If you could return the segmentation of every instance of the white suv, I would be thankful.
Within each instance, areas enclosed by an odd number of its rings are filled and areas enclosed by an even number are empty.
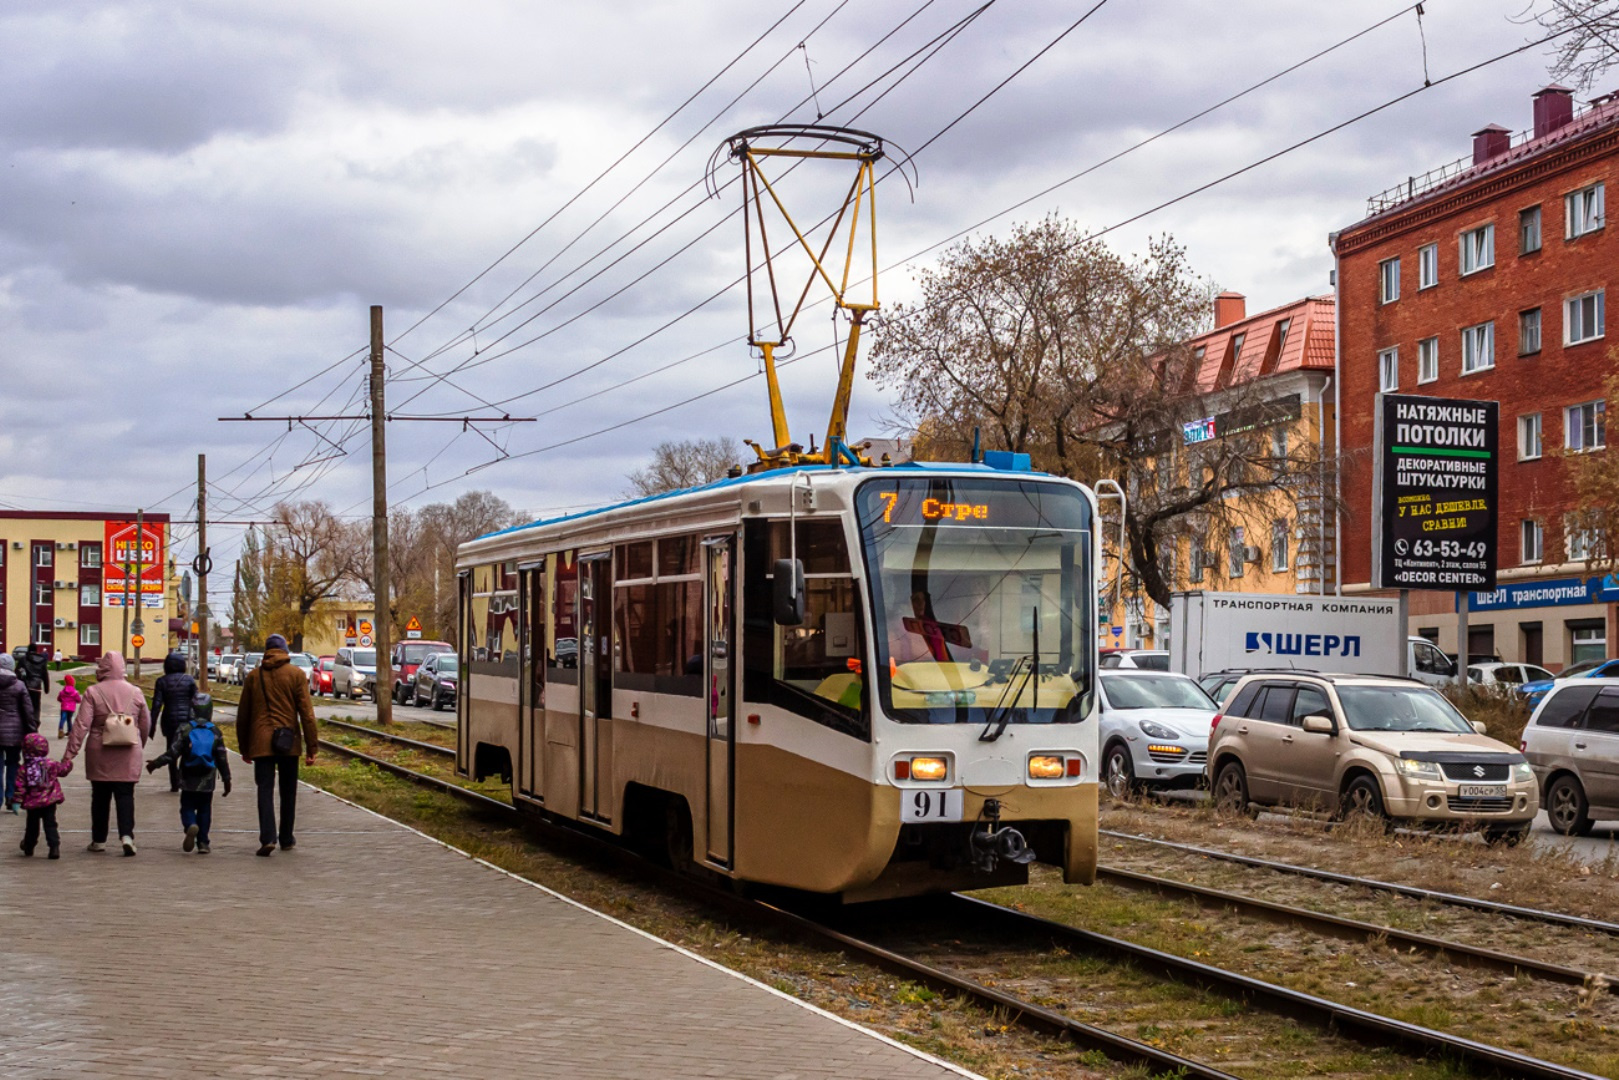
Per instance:
[[[1522,748],[1541,785],[1544,802],[1552,827],[1564,835],[1576,836],[1590,833],[1594,819],[1619,818],[1619,677],[1557,681],[1535,711],[1524,733]]]

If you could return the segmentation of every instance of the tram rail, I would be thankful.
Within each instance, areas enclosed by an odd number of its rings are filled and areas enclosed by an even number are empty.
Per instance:
[[[1049,938],[1089,954],[1099,954],[1174,981],[1238,998],[1269,1011],[1379,1047],[1394,1044],[1417,1056],[1437,1056],[1460,1062],[1479,1074],[1522,1080],[1601,1080],[1592,1073],[1349,1006],[1142,945],[1043,918],[960,894],[952,894],[945,903],[960,911],[959,922],[979,928],[995,924],[1016,934]],[[574,841],[589,836],[605,852],[738,917],[763,920],[784,930],[814,939],[885,971],[1007,1014],[1010,1022],[1041,1034],[1063,1037],[1082,1047],[1100,1050],[1113,1059],[1202,1080],[1237,1080],[1231,1073],[1074,1018],[838,930],[774,904],[744,898],[664,868],[581,830],[535,819],[512,806],[455,783],[418,772],[340,744],[327,744],[335,753],[364,762],[411,783],[440,791],[478,808],[538,826]],[[334,721],[324,721],[387,742],[431,746],[388,733]]]
[[[1619,936],[1619,923],[1517,905],[1329,871],[1113,830],[1098,829],[1100,836],[1137,842],[1170,849],[1215,860],[1376,891],[1386,892],[1411,898],[1593,932]]]

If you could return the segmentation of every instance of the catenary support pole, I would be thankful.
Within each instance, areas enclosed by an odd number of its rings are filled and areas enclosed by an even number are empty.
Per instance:
[[[197,679],[200,691],[206,694],[209,690],[208,673],[207,669],[209,640],[208,575],[211,566],[207,538],[206,481],[206,454],[198,454],[197,514],[198,528],[197,561],[195,567],[198,585],[198,600],[195,613],[198,630],[196,635],[198,664]]]
[[[134,583],[134,613],[130,627],[133,650],[133,678],[138,679],[141,672],[141,648],[140,639],[144,632],[144,623],[141,616],[143,597],[144,573],[147,560],[144,547],[144,509],[138,509],[136,520],[135,546],[136,560],[136,579]]]
[[[371,361],[370,374],[370,411],[372,442],[373,488],[373,591],[374,603],[373,624],[376,655],[374,697],[379,723],[386,725],[392,721],[393,685],[391,658],[390,595],[385,434],[386,430],[383,313],[381,305],[370,308]]]

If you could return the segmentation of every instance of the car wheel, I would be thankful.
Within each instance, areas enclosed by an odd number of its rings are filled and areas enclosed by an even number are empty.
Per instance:
[[[1376,781],[1369,776],[1361,775],[1353,779],[1340,796],[1339,817],[1345,820],[1359,818],[1382,821],[1390,829],[1392,825],[1386,814],[1380,789]]]
[[[1213,800],[1216,810],[1225,813],[1242,813],[1249,812],[1249,795],[1244,767],[1236,761],[1229,761],[1220,768],[1214,783]]]
[[[1109,747],[1104,760],[1104,772],[1107,789],[1113,798],[1122,800],[1137,792],[1139,788],[1134,775],[1132,756],[1127,746],[1122,743],[1115,743]]]
[[[1589,834],[1592,827],[1588,800],[1578,779],[1568,774],[1557,778],[1546,792],[1546,810],[1552,827],[1558,832],[1566,836],[1581,836]]]
[[[432,703],[432,707],[435,712],[443,711],[447,705],[442,695],[435,693]]]

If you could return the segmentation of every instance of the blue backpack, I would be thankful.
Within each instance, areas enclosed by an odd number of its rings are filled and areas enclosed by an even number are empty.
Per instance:
[[[186,769],[195,771],[206,770],[211,771],[216,767],[214,757],[220,731],[208,719],[194,720],[188,736],[188,750],[183,763]]]

